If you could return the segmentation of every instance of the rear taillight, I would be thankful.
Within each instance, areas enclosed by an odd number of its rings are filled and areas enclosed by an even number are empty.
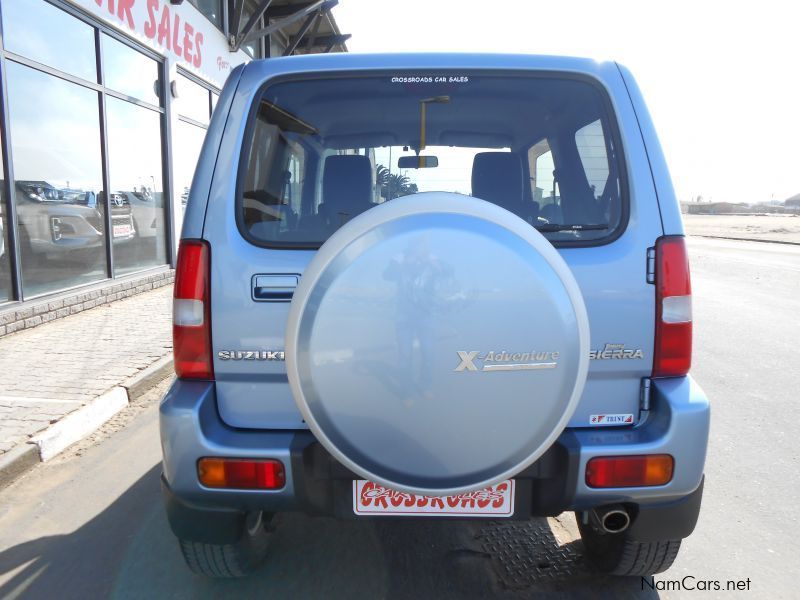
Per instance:
[[[598,488],[640,487],[665,485],[672,479],[674,470],[674,460],[671,455],[663,454],[653,455],[619,456],[609,457],[595,457],[588,461],[586,468],[585,480],[588,487]]]
[[[217,488],[246,489],[279,489],[284,487],[286,478],[283,464],[279,461],[271,459],[254,459],[205,457],[200,459],[197,464],[198,478],[199,482],[206,487]]]
[[[656,317],[654,363],[652,377],[682,376],[687,374],[691,365],[692,339],[692,318],[690,277],[688,257],[684,236],[667,236],[658,239],[656,244],[655,271],[656,299]]]
[[[210,249],[207,242],[200,240],[182,240],[179,247],[174,287],[173,316],[173,337],[174,365],[177,377],[187,379],[214,379],[211,348],[210,301]]]

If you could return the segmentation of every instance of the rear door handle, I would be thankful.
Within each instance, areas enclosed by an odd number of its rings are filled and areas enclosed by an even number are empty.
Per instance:
[[[299,275],[275,274],[259,274],[252,277],[252,298],[254,301],[269,302],[290,302],[299,280]]]

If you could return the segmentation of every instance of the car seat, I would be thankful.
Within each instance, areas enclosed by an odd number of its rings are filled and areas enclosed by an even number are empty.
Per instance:
[[[472,177],[472,195],[476,197],[493,203],[514,213],[531,223],[538,218],[538,202],[524,202],[524,179],[521,159],[518,154],[507,152],[482,152],[476,154],[473,160]]]

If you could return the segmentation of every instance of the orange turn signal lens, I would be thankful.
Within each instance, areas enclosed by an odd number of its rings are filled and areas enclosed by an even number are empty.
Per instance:
[[[279,489],[285,486],[285,472],[283,464],[279,461],[272,459],[249,459],[204,457],[197,462],[198,480],[204,486],[214,488],[245,489]]]
[[[671,455],[663,454],[653,455],[619,456],[613,457],[595,457],[588,461],[586,469],[586,486],[597,488],[640,487],[665,485],[672,480],[674,469],[674,459]]]

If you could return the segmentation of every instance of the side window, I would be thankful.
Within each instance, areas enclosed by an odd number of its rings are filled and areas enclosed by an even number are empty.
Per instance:
[[[305,151],[302,146],[280,134],[275,126],[258,120],[255,128],[253,144],[261,151],[253,153],[244,181],[243,198],[243,213],[245,224],[252,233],[259,235],[276,235],[295,228],[301,208],[301,189],[305,167]]]
[[[285,175],[285,186],[283,196],[284,203],[290,206],[297,215],[301,212],[301,195],[305,169],[305,153],[299,144],[291,144],[288,166]]]
[[[609,164],[606,147],[606,142],[601,121],[599,119],[577,130],[575,137],[577,150],[588,182],[593,191],[593,195],[596,199],[603,195],[609,175]]]
[[[533,200],[539,204],[540,210],[549,205],[557,205],[559,193],[558,186],[554,176],[555,169],[552,151],[547,140],[545,138],[530,148],[528,154],[529,168],[531,175],[531,191]]]

